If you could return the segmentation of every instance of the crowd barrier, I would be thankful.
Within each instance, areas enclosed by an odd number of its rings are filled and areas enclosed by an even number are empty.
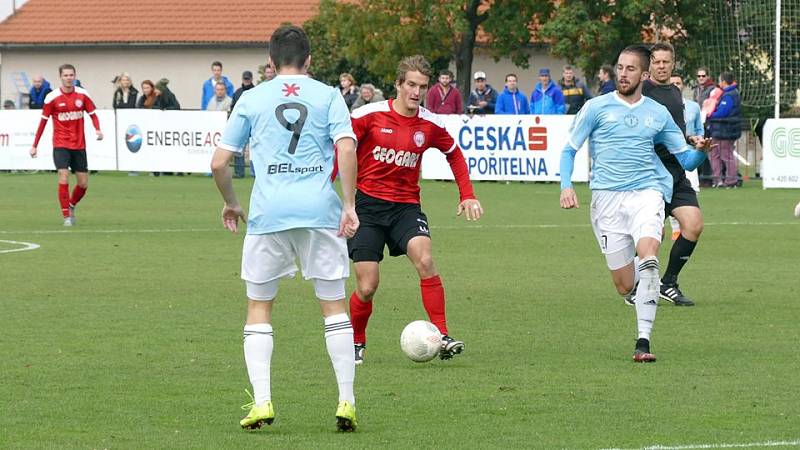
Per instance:
[[[800,119],[771,119],[766,122],[763,132],[764,145],[761,172],[764,189],[771,188],[800,188]]]
[[[155,171],[204,173],[209,171],[210,159],[225,126],[227,115],[223,112],[143,110],[127,109],[115,111],[99,109],[97,113],[105,139],[97,142],[90,119],[85,120],[88,163],[90,170]],[[541,181],[559,181],[559,155],[567,141],[573,116],[469,116],[450,115],[442,117],[448,130],[462,149],[473,180]],[[2,110],[0,114],[0,170],[52,170],[52,124],[48,123],[38,148],[39,156],[35,159],[30,158],[29,153],[41,115],[38,110]],[[428,179],[452,179],[453,175],[442,152],[434,151],[424,152],[421,177]],[[585,145],[577,155],[573,181],[588,181],[589,167]]]

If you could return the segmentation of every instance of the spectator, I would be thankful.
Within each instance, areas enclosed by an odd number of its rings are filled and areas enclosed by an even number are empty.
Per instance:
[[[358,108],[367,104],[379,102],[385,100],[381,94],[377,92],[374,85],[366,83],[361,86],[359,98],[355,101],[353,105],[351,110],[354,110]]]
[[[274,67],[273,67],[269,61],[268,61],[263,71],[263,81],[269,81],[275,78],[276,74]]]
[[[137,104],[138,91],[132,86],[132,82],[129,73],[123,73],[115,78],[115,84],[117,88],[114,93],[113,100],[113,109],[129,109],[136,108]]]
[[[3,103],[3,110],[12,110],[16,109],[16,106],[13,100],[5,100]]]
[[[470,94],[468,101],[468,112],[474,114],[494,114],[497,98],[497,93],[494,88],[486,83],[486,74],[482,71],[478,71],[474,73],[475,88]]]
[[[453,78],[452,72],[448,70],[444,70],[439,73],[438,83],[431,87],[428,91],[425,103],[426,108],[432,112],[438,114],[461,114],[463,111],[463,105],[461,95],[459,91],[451,82]]]
[[[180,110],[181,107],[175,95],[168,87],[169,79],[163,78],[157,82],[155,86],[161,97],[161,110]]]
[[[222,75],[222,63],[218,61],[214,61],[211,65],[212,77],[207,80],[203,83],[202,89],[201,110],[207,110],[208,104],[215,95],[215,87],[216,83],[220,82],[224,83],[227,96],[232,96],[234,92],[234,86],[228,78]]]
[[[553,82],[550,76],[550,71],[547,67],[539,70],[539,83],[537,83],[531,95],[530,113],[540,115],[555,115],[564,114],[566,110],[565,100],[562,92],[558,85]]]
[[[697,83],[693,91],[693,100],[700,105],[703,105],[703,103],[710,95],[715,86],[712,77],[709,76],[708,68],[702,67],[697,70]]]
[[[566,114],[572,115],[577,114],[587,100],[593,97],[585,84],[575,77],[574,72],[574,68],[570,65],[565,65],[563,71],[563,77],[560,81],[560,85],[564,98],[565,104],[567,105]]]
[[[612,92],[616,90],[616,85],[614,79],[614,73],[612,67],[608,65],[603,65],[600,69],[598,73],[598,77],[600,84],[598,91],[598,95],[604,95],[608,93]]]
[[[219,81],[215,86],[215,95],[210,101],[207,106],[206,111],[221,111],[230,112],[231,108],[232,99],[227,95],[225,83]]]
[[[161,109],[161,102],[160,93],[156,90],[155,86],[151,80],[145,80],[141,82],[142,95],[137,102],[136,108],[141,109]]]
[[[714,187],[724,186],[728,188],[736,187],[738,181],[737,174],[737,164],[734,154],[735,141],[741,136],[741,101],[737,84],[734,79],[733,74],[729,72],[723,72],[720,76],[720,87],[723,92],[718,105],[716,109],[707,120],[707,128],[716,146],[712,146],[709,156],[711,164]],[[724,180],[722,176],[722,168],[723,164],[725,169]]]
[[[253,83],[253,75],[251,71],[244,71],[242,75],[242,84],[240,88],[236,90],[232,99],[230,109],[232,111],[243,93],[255,87]],[[246,146],[243,152],[239,153],[234,153],[234,178],[244,178],[245,174],[245,153],[249,151],[249,146]],[[254,173],[251,167],[251,174]]]
[[[46,95],[52,91],[50,84],[42,75],[35,75],[32,80],[32,86],[29,92],[29,109],[42,109]]]
[[[512,73],[505,76],[505,87],[503,92],[499,94],[496,101],[495,110],[495,114],[511,114],[515,115],[522,114],[530,114],[529,105],[526,97],[517,87],[517,75]]]
[[[352,75],[348,73],[342,73],[340,76],[340,91],[345,101],[346,106],[350,109],[358,98],[358,89],[356,85],[356,81]]]

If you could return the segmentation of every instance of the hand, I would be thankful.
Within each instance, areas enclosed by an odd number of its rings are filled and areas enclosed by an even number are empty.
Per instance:
[[[697,150],[704,151],[709,151],[712,147],[712,139],[707,139],[701,136],[689,136],[689,140],[692,144]]]
[[[102,131],[97,131],[97,138],[96,138],[99,142],[99,140],[103,140],[103,136],[104,138]]]
[[[463,215],[461,214],[465,212],[466,217],[468,221],[477,220],[482,216],[484,212],[480,203],[477,199],[468,199],[461,202],[458,207],[457,212],[457,216]]]
[[[38,150],[36,146],[32,146],[30,150],[29,151],[31,158],[36,158],[37,156]]]
[[[354,236],[360,224],[359,220],[354,207],[343,207],[342,212],[339,229],[337,235],[346,237],[348,239]]]
[[[569,187],[562,190],[560,196],[560,204],[562,208],[566,209],[579,208],[579,204],[578,199],[576,193],[573,188]]]
[[[247,218],[240,205],[229,205],[225,204],[221,214],[223,226],[233,233],[236,233],[238,229],[238,222],[241,217],[242,223],[246,223]]]
[[[487,101],[479,101],[478,104],[481,108],[486,107],[488,103]]]

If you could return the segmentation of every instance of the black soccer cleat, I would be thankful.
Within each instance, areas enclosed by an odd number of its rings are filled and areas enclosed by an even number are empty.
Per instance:
[[[463,341],[456,340],[451,337],[445,334],[442,338],[442,345],[441,350],[439,355],[441,360],[448,360],[452,358],[456,355],[462,353],[464,350],[465,346]]]
[[[366,346],[365,344],[357,343],[355,345],[354,343],[355,361],[355,365],[359,365],[363,364]]]
[[[676,306],[694,306],[695,303],[689,298],[684,295],[679,288],[677,283],[673,284],[661,284],[660,289],[660,298],[668,301],[672,303]]]
[[[655,362],[656,358],[655,355],[650,352],[649,343],[649,339],[639,338],[637,341],[635,350],[633,356],[633,361],[642,363]]]

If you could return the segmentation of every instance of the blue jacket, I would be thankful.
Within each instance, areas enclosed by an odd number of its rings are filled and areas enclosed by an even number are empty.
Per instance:
[[[518,90],[512,94],[506,86],[503,92],[498,95],[495,106],[495,114],[530,114],[529,105],[526,96],[520,91]]]
[[[604,95],[608,93],[612,92],[616,90],[616,85],[614,81],[615,80],[608,80],[604,82],[601,82],[601,84],[599,88],[598,95]]]
[[[535,88],[531,95],[531,102],[530,109],[532,114],[542,115],[547,114],[564,114],[566,111],[565,99],[561,90],[551,79],[546,88],[542,87],[541,83],[537,83]]]
[[[48,93],[52,91],[49,81],[43,79],[42,87],[38,91],[32,86],[29,92],[29,109],[42,109],[44,104],[44,100]]]
[[[737,84],[733,84],[724,88],[716,110],[711,115],[707,121],[707,126],[711,137],[715,139],[724,140],[737,140],[741,135],[741,101]]]
[[[207,80],[203,83],[202,92],[201,109],[205,111],[207,106],[211,99],[215,96],[214,87],[215,82],[214,82],[212,77]],[[225,85],[227,94],[228,97],[232,97],[234,93],[234,86],[228,78],[222,75],[222,81]]]

